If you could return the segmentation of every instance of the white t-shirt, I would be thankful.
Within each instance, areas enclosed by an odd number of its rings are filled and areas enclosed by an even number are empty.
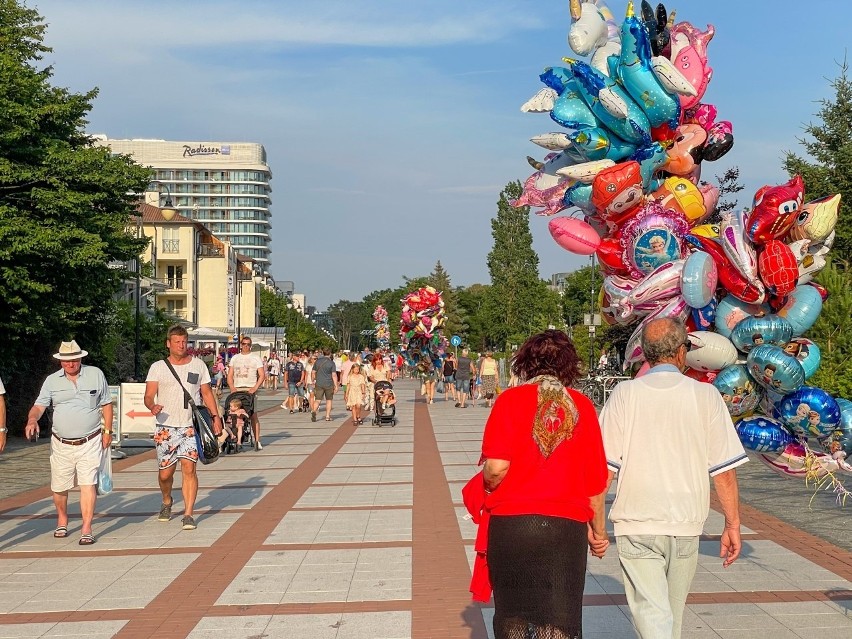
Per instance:
[[[163,410],[155,417],[158,424],[174,427],[187,427],[192,426],[192,412],[187,402],[181,385],[175,378],[163,360],[158,360],[151,365],[145,382],[158,382],[156,403],[163,406]],[[173,366],[183,385],[189,393],[193,400],[199,407],[204,406],[200,393],[201,384],[209,384],[210,378],[208,368],[202,360],[193,357],[187,364]]]
[[[5,388],[3,384],[2,379],[0,379],[0,395],[5,394]]]
[[[274,376],[278,376],[280,373],[280,362],[277,358],[270,360],[269,365],[269,369],[270,375]]]
[[[233,388],[250,388],[254,387],[258,379],[258,369],[264,369],[263,361],[257,355],[251,354],[246,355],[242,354],[235,354],[230,361],[230,367],[233,371]]]
[[[312,373],[314,365],[310,363],[306,364],[304,369],[306,373],[306,377],[305,378],[307,386],[314,386],[312,379]]]
[[[709,511],[710,477],[734,468],[748,461],[721,396],[712,385],[692,380],[673,369],[648,373],[640,378],[617,385],[599,416],[609,470],[617,473],[616,497],[610,512],[616,535],[700,536]]]

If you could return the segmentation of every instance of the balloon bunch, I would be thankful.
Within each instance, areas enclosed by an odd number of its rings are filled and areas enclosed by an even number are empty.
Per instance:
[[[390,348],[390,336],[388,316],[387,310],[381,305],[377,306],[372,315],[372,319],[376,322],[375,327],[375,337],[380,351],[388,351]]]
[[[400,335],[401,339],[401,352],[408,364],[426,370],[432,365],[438,365],[441,355],[447,346],[440,330],[446,321],[443,301],[440,294],[434,287],[426,286],[409,293],[401,300],[402,306]]]
[[[567,68],[548,68],[540,78],[548,86],[522,107],[524,111],[546,112],[568,131],[538,135],[532,141],[555,152],[533,165],[539,170],[528,179],[516,204],[543,207],[546,216],[568,207],[580,208],[585,218],[561,217],[550,220],[550,233],[565,250],[582,255],[596,254],[605,276],[599,299],[602,314],[609,324],[637,324],[624,353],[626,366],[642,364],[641,331],[651,319],[671,317],[686,321],[692,348],[687,356],[688,375],[714,385],[721,393],[745,446],[759,452],[779,473],[803,474],[815,464],[826,472],[852,472],[845,458],[852,453],[852,403],[805,383],[820,366],[820,349],[804,335],[817,320],[828,292],[811,279],[824,267],[834,239],[840,195],[822,198],[803,205],[804,182],[798,175],[785,184],[758,189],[751,210],[722,212],[720,224],[704,223],[717,212],[718,189],[699,182],[702,161],[718,159],[733,146],[731,123],[716,121],[716,107],[701,102],[712,74],[706,48],[714,33],[712,25],[703,31],[686,22],[676,23],[661,4],[655,11],[643,0],[640,18],[629,1],[626,18],[618,28],[602,1],[572,2],[569,44],[577,55],[593,54],[590,64],[566,58]]]

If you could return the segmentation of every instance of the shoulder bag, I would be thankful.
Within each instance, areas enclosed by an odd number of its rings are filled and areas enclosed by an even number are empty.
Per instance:
[[[206,465],[217,460],[220,452],[218,441],[213,432],[211,424],[212,418],[206,407],[198,407],[186,389],[171,363],[165,357],[164,362],[180,385],[183,391],[187,402],[192,412],[192,418],[198,455],[201,462]]]

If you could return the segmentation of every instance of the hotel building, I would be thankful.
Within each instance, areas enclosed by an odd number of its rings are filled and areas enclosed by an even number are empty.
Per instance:
[[[173,206],[183,216],[201,223],[218,238],[229,243],[241,254],[250,258],[268,275],[270,271],[271,189],[269,184],[272,174],[267,162],[265,149],[261,144],[251,143],[148,140],[144,139],[116,140],[98,134],[94,138],[96,145],[109,147],[113,153],[128,154],[139,164],[153,168],[152,183],[145,197],[146,203],[160,207],[164,202],[159,198],[170,192]]]

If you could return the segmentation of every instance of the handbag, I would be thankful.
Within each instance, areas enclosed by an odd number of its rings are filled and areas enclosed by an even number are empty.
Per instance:
[[[163,360],[180,385],[191,410],[196,444],[199,459],[204,465],[217,461],[220,451],[218,440],[213,432],[211,424],[212,417],[206,407],[198,407],[185,387],[170,362],[167,358]]]
[[[97,495],[102,496],[110,494],[113,489],[112,467],[111,460],[112,460],[110,447],[101,450],[101,458],[98,472]]]

